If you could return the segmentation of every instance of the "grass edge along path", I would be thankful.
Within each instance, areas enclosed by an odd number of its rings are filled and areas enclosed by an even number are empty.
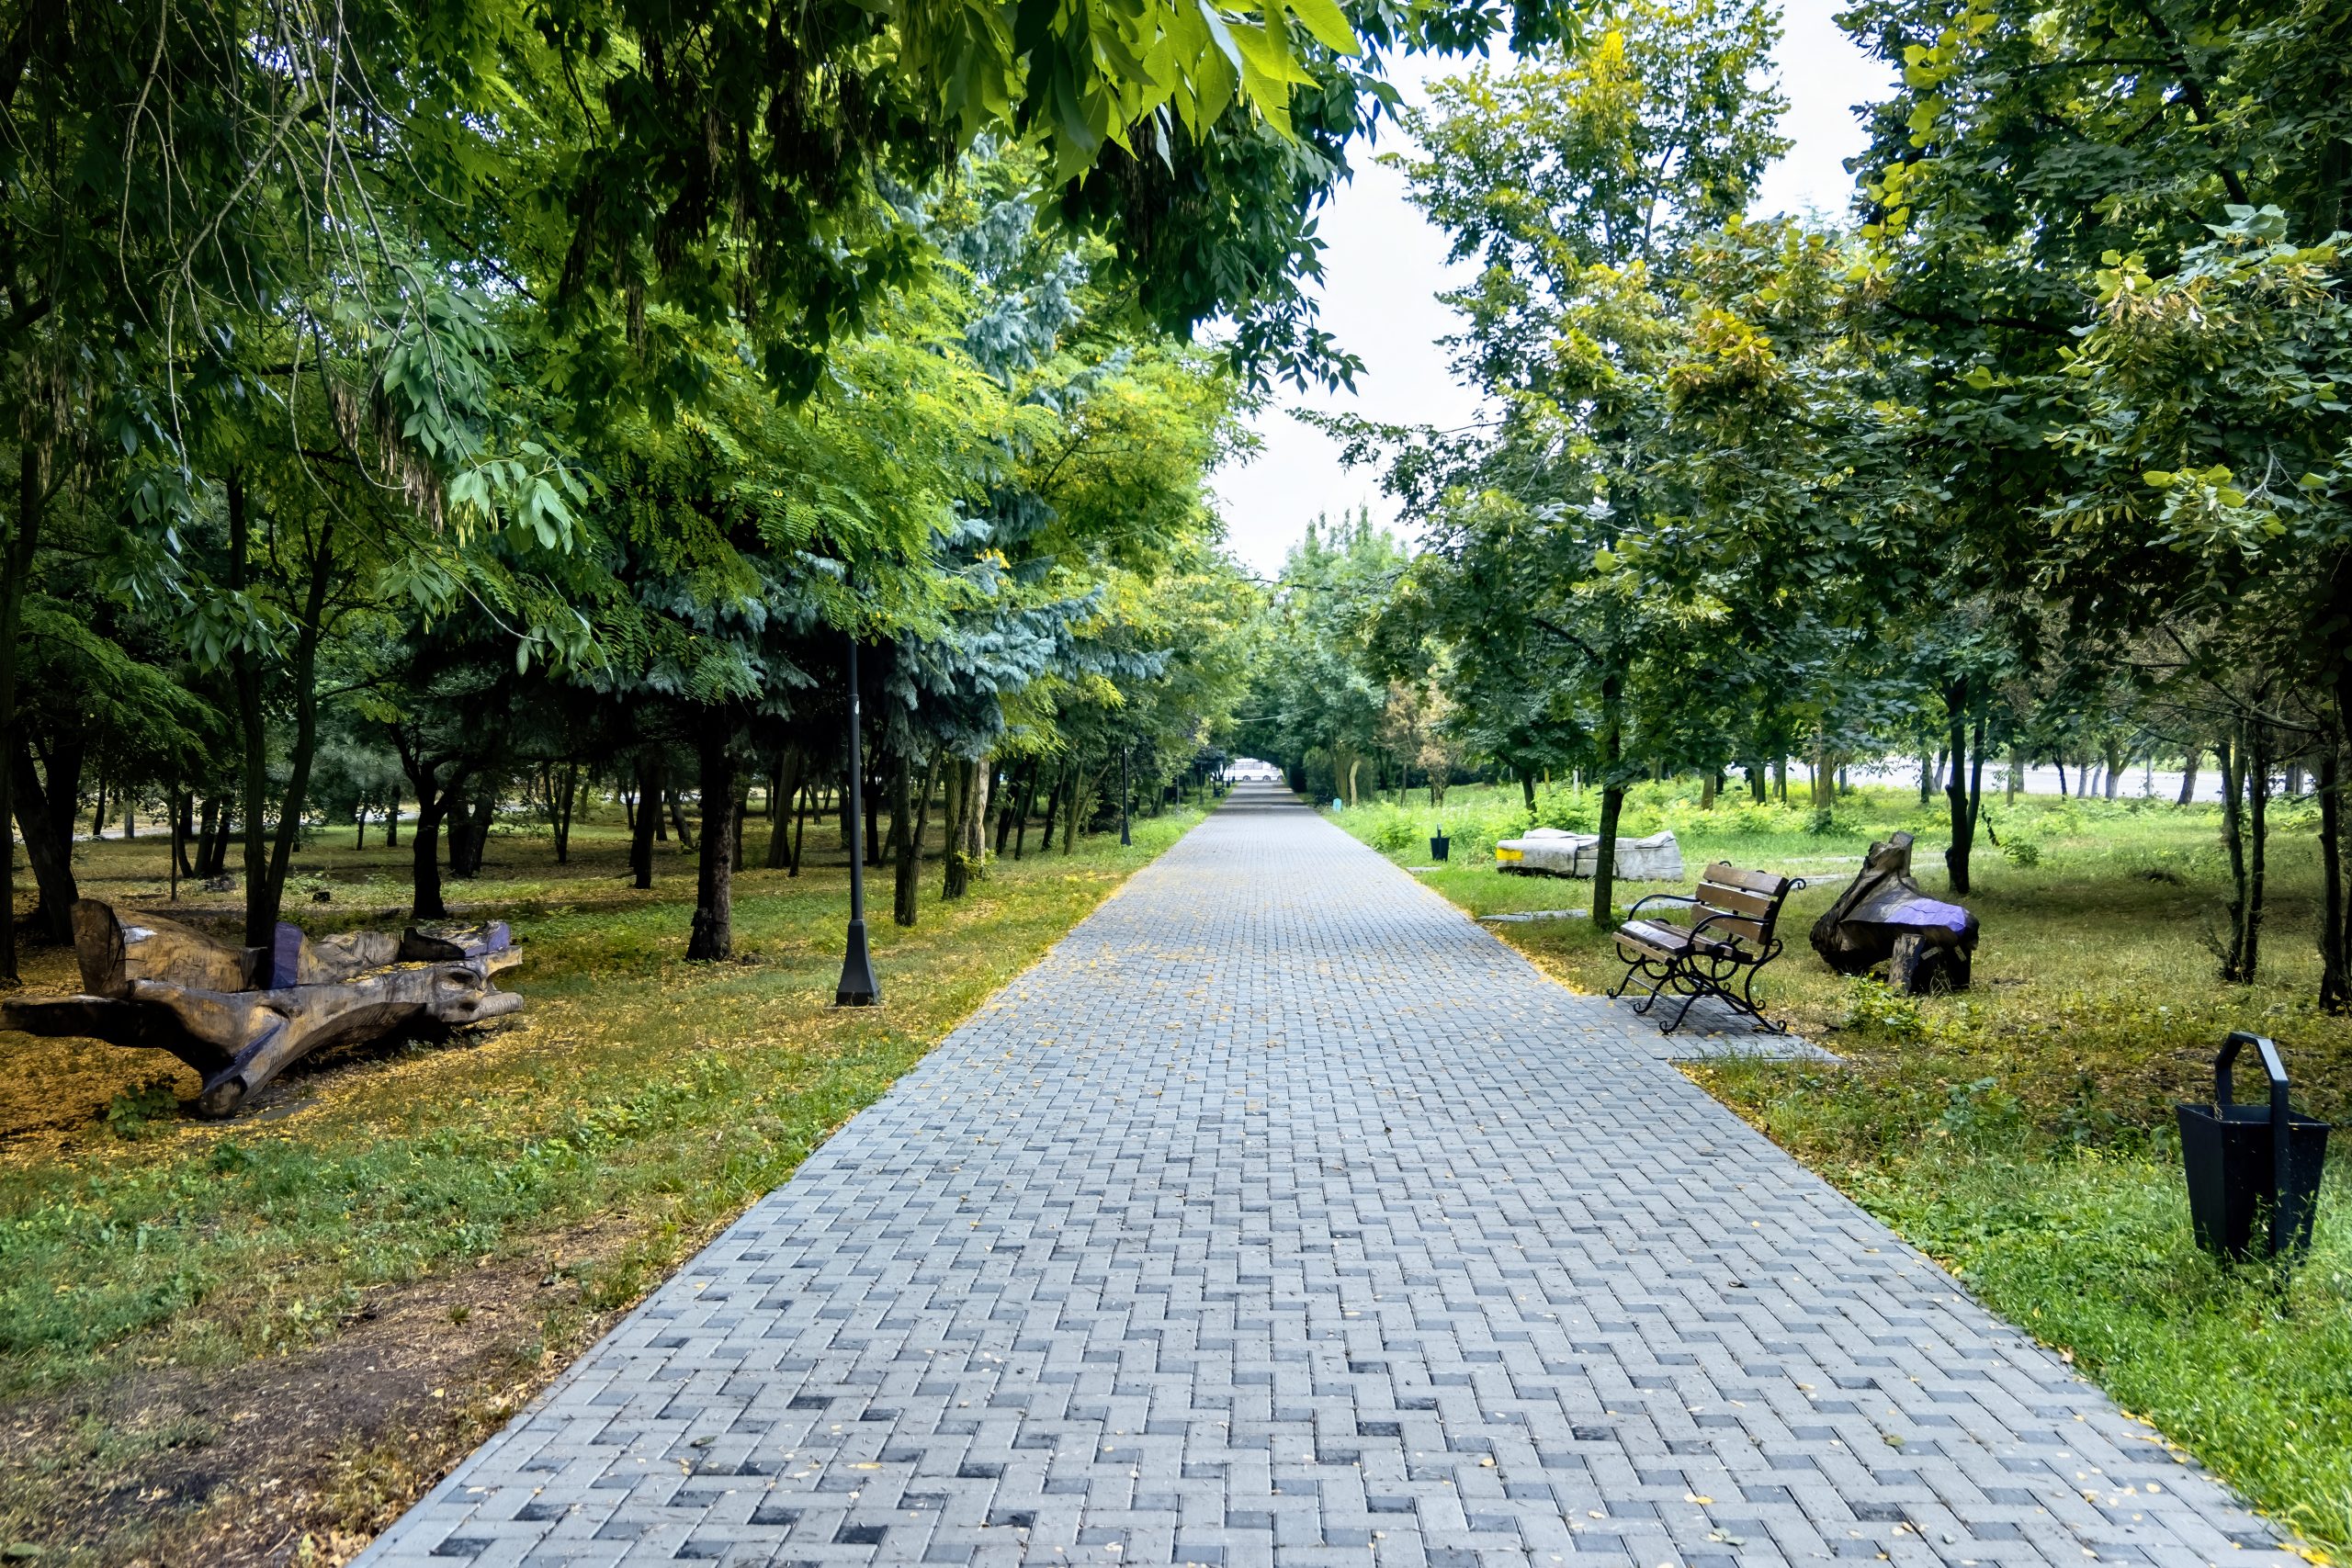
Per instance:
[[[2170,1101],[2210,1098],[2211,1055],[2228,1028],[2256,1027],[2286,1043],[2299,1104],[2344,1119],[2352,1030],[2308,1007],[2306,843],[2274,833],[2279,880],[2266,936],[2276,973],[2256,988],[2222,987],[2193,936],[2199,903],[2221,896],[2207,812],[2027,799],[2005,816],[2037,852],[2023,863],[1980,850],[1979,907],[1987,929],[1973,993],[1920,1003],[1829,975],[1804,943],[1811,919],[1844,885],[1866,839],[1905,825],[1920,836],[1914,864],[1929,893],[1941,897],[1940,834],[1891,790],[1840,802],[1841,831],[1823,839],[1770,820],[1773,812],[1724,812],[1717,828],[1663,788],[1650,813],[1682,837],[1686,868],[1718,857],[1817,876],[1783,918],[1789,950],[1767,973],[1768,1010],[1838,1053],[1838,1063],[1724,1058],[1679,1065],[1698,1085],[1947,1269],[1983,1303],[2087,1374],[2184,1464],[2193,1456],[2301,1540],[2314,1562],[2340,1559],[2352,1531],[2352,1221],[2340,1135],[2312,1254],[2293,1269],[2219,1266],[2192,1245]],[[1425,806],[1333,813],[1334,819],[1466,911],[1586,907],[1588,883],[1498,876],[1485,863],[1498,829],[1481,821],[1446,868],[1426,868]],[[1604,933],[1577,919],[1487,926],[1555,979],[1585,995],[1606,991],[1620,972]],[[1499,815],[1482,790],[1444,813],[1456,820]],[[1624,902],[1666,885],[1624,889]]]
[[[691,966],[682,960],[693,883],[668,872],[653,896],[609,892],[622,840],[574,849],[581,872],[512,906],[531,961],[506,978],[527,1000],[514,1024],[478,1041],[362,1055],[293,1076],[257,1114],[220,1124],[117,1114],[60,1148],[16,1152],[0,1171],[0,1546],[50,1563],[344,1562],[638,1302],[1202,817],[1195,809],[1136,821],[1132,849],[1105,833],[991,869],[963,902],[941,902],[936,864],[926,865],[919,926],[872,922],[883,1008],[831,1010],[846,900],[844,866],[746,874],[738,884],[738,963]],[[499,913],[498,884],[483,884],[477,905]],[[101,852],[88,881],[107,897]]]

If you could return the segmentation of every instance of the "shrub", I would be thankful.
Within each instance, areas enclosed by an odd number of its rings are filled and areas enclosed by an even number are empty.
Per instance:
[[[1871,1032],[1894,1041],[1917,1041],[1926,1036],[1926,1022],[1917,999],[1868,976],[1856,976],[1847,985],[1845,1028]]]
[[[1575,832],[1590,833],[1597,830],[1599,820],[1599,791],[1588,791],[1581,799],[1567,791],[1555,790],[1539,796],[1534,824]]]
[[[2039,842],[2031,839],[2014,836],[2003,844],[2002,852],[2010,863],[2021,867],[2033,867],[2041,863],[2042,852]]]
[[[101,1115],[111,1133],[124,1140],[133,1140],[143,1134],[153,1122],[175,1115],[178,1106],[174,1079],[168,1076],[151,1078],[132,1089],[118,1093],[108,1101]]]
[[[1974,1145],[2003,1144],[2014,1138],[2019,1128],[2022,1111],[2018,1100],[2000,1089],[1998,1079],[1987,1076],[1964,1085],[1952,1085],[1947,1091],[1945,1107],[1937,1121],[1937,1131],[1957,1141]]]

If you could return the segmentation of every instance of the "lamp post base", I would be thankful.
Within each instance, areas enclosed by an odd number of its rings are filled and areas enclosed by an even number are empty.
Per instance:
[[[848,925],[845,957],[836,993],[835,1005],[844,1007],[873,1006],[880,1000],[879,988],[871,965],[865,921],[854,919]]]

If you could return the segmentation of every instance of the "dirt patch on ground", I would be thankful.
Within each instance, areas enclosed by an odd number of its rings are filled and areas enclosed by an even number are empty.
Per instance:
[[[533,1395],[625,1310],[586,1311],[578,1278],[621,1237],[581,1232],[564,1238],[538,1261],[503,1260],[376,1292],[316,1348],[220,1368],[139,1367],[96,1387],[0,1408],[0,1550],[40,1562],[133,1568],[342,1563]]]

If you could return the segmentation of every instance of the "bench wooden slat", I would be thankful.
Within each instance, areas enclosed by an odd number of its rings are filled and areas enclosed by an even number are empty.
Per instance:
[[[1705,881],[1762,894],[1770,897],[1779,897],[1787,891],[1789,879],[1773,874],[1741,869],[1719,861],[1708,867],[1704,874]]]
[[[1615,933],[1616,939],[1626,945],[1649,954],[1661,961],[1671,962],[1686,955],[1690,952],[1690,944],[1688,933],[1677,931],[1672,928],[1643,921],[1635,921],[1621,926]]]
[[[1759,918],[1769,918],[1777,908],[1780,899],[1735,886],[1702,881],[1696,895],[1700,903],[1717,909]]]
[[[1702,934],[1702,939],[1724,941],[1735,935],[1753,942],[1760,943],[1766,940],[1767,927],[1763,921],[1736,916],[1716,919],[1708,925]]]

